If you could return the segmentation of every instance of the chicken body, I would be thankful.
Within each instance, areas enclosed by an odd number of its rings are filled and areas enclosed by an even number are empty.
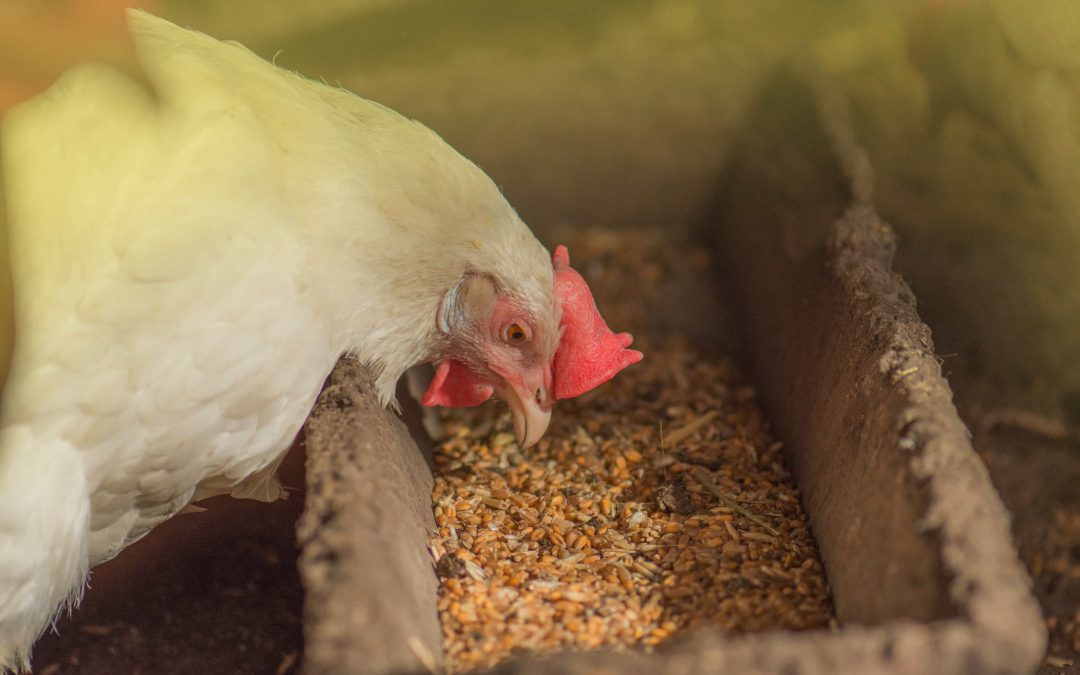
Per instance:
[[[399,375],[415,363],[441,358],[456,344],[437,316],[448,291],[471,273],[480,273],[534,321],[538,354],[549,360],[560,338],[551,259],[487,176],[426,128],[370,101],[280,70],[237,45],[222,43],[140,12],[129,16],[139,58],[157,97],[116,69],[87,63],[68,72],[49,92],[11,111],[2,128],[15,294],[16,347],[0,411],[0,670],[25,667],[32,643],[61,607],[78,599],[87,572],[198,498],[224,493],[269,500],[279,496],[272,472],[303,423],[325,378],[341,354],[350,353],[376,369],[380,397],[389,404]]]

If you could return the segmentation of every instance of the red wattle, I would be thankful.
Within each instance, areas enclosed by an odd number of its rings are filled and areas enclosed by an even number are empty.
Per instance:
[[[601,317],[589,288],[581,275],[570,267],[567,247],[559,245],[552,256],[555,273],[555,289],[561,303],[563,332],[559,347],[554,358],[554,396],[559,399],[574,397],[591,390],[609,380],[624,368],[641,360],[644,354],[635,350],[627,349],[633,341],[629,333],[614,334]]]
[[[479,405],[491,397],[494,390],[492,386],[481,379],[460,362],[447,358],[440,362],[431,383],[421,400],[423,406],[470,407]]]

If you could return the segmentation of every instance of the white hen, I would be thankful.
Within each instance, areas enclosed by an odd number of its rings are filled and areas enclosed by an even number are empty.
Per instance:
[[[419,361],[440,363],[426,404],[474,405],[497,393],[510,403],[520,441],[530,445],[543,434],[553,402],[596,386],[641,357],[601,322],[586,288],[561,250],[555,264],[486,176],[426,128],[370,101],[278,69],[237,45],[223,43],[140,12],[129,15],[139,59],[157,97],[115,68],[87,63],[71,70],[47,93],[12,110],[2,128],[15,299],[16,345],[0,413],[0,669],[25,667],[31,644],[63,605],[78,597],[89,567],[112,556],[196,499],[220,493],[274,500],[280,491],[271,474],[308,414],[325,377],[341,354],[352,353],[376,370],[379,395],[389,404],[398,376]]]

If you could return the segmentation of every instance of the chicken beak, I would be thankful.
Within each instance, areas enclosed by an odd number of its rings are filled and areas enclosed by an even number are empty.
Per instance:
[[[536,396],[519,385],[514,384],[507,388],[505,398],[511,410],[513,425],[517,441],[522,448],[530,447],[542,438],[548,428],[551,416],[551,406],[540,403]]]

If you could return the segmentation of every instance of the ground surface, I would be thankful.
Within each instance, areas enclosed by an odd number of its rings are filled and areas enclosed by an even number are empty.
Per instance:
[[[207,512],[176,517],[94,572],[93,583],[77,613],[58,622],[57,631],[39,640],[33,659],[35,675],[119,675],[124,674],[184,675],[219,674],[282,675],[298,672],[302,647],[301,619],[302,591],[296,565],[297,552],[294,540],[294,524],[304,500],[296,493],[289,500],[270,504],[219,498],[206,501]],[[294,471],[285,485],[304,485]]]
[[[1080,674],[1080,487],[1080,464],[1077,447],[1028,428],[1002,425],[995,429],[983,431],[975,436],[975,446],[986,462],[996,485],[1013,514],[1014,530],[1021,556],[1034,577],[1036,595],[1042,605],[1050,635],[1050,643],[1047,658],[1040,672],[1046,675],[1059,673]]]

